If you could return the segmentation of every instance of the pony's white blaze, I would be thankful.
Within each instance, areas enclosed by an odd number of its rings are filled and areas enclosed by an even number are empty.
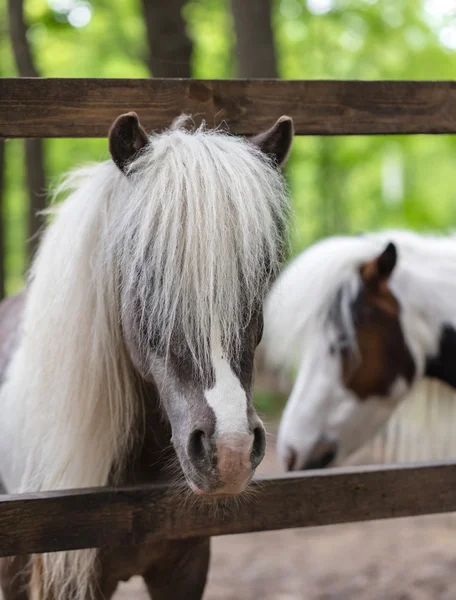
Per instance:
[[[215,385],[211,388],[205,391],[205,397],[209,405],[214,412],[216,423],[216,433],[217,437],[224,436],[224,437],[239,434],[248,434],[247,404],[247,396],[238,378],[232,370],[230,363],[222,346],[220,335],[216,333],[213,337],[211,348],[212,367],[214,371]]]

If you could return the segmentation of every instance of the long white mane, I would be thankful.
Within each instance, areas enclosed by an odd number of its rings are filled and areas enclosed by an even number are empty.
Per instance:
[[[19,346],[13,358],[0,397],[0,407],[7,431],[11,431],[14,470],[6,482],[10,491],[34,491],[104,485],[120,471],[135,436],[141,406],[135,390],[132,369],[122,336],[120,298],[124,287],[135,286],[145,331],[158,333],[165,347],[173,330],[179,329],[192,352],[199,357],[207,356],[212,329],[216,323],[225,339],[235,339],[249,309],[265,294],[268,279],[265,272],[278,269],[287,200],[282,177],[272,163],[252,145],[222,132],[207,131],[202,127],[190,133],[178,128],[152,137],[126,178],[111,161],[89,166],[70,174],[59,190],[70,193],[46,231],[32,269]],[[90,570],[94,563],[95,550],[43,556],[46,585],[53,587],[56,600],[67,594],[86,599]]]
[[[362,264],[378,255],[391,240],[396,244],[398,252],[398,264],[393,274],[391,284],[400,302],[405,304],[434,306],[439,315],[443,314],[456,316],[454,301],[456,297],[456,236],[441,236],[421,235],[406,231],[392,230],[353,236],[334,236],[316,243],[293,260],[277,279],[265,303],[265,325],[262,348],[267,363],[270,367],[280,370],[293,368],[308,344],[317,336],[321,336],[337,295],[339,313],[345,333],[355,332],[350,305],[360,286],[359,268]],[[411,280],[414,286],[407,285]]]

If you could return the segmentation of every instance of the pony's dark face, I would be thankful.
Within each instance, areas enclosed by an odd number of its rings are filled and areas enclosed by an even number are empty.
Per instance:
[[[261,338],[262,324],[262,309],[254,313],[241,335],[241,349],[237,357],[230,354],[219,338],[211,341],[211,360],[202,370],[200,362],[194,359],[188,349],[180,343],[178,334],[172,339],[166,356],[159,352],[150,352],[146,363],[135,362],[143,377],[157,386],[163,409],[172,429],[172,442],[188,485],[198,495],[227,495],[241,492],[250,481],[265,452],[265,433],[263,425],[253,406],[253,366],[255,349]],[[137,355],[138,343],[131,347],[131,356]]]
[[[173,445],[182,471],[190,488],[198,495],[225,496],[242,492],[251,479],[265,452],[265,431],[252,403],[254,354],[261,337],[263,325],[262,298],[250,293],[252,289],[266,291],[271,275],[271,256],[271,241],[284,231],[276,222],[276,207],[268,216],[260,202],[274,203],[273,199],[258,194],[259,183],[253,178],[259,174],[268,195],[278,179],[277,169],[286,158],[292,138],[292,120],[283,116],[271,130],[251,140],[257,149],[247,145],[243,159],[254,162],[244,185],[251,185],[245,201],[251,203],[246,214],[256,231],[239,221],[242,178],[224,192],[221,217],[217,213],[218,204],[214,204],[220,179],[243,168],[237,161],[239,143],[226,139],[222,154],[214,141],[215,157],[204,154],[199,163],[194,161],[195,152],[206,152],[207,138],[201,146],[182,132],[176,133],[177,145],[170,150],[174,163],[191,143],[191,152],[184,157],[196,170],[195,181],[189,179],[190,169],[181,170],[177,186],[180,195],[170,191],[169,176],[159,187],[163,195],[171,194],[172,219],[163,207],[164,197],[158,198],[157,220],[152,221],[150,229],[157,227],[133,270],[127,263],[125,270],[129,274],[122,283],[121,310],[125,340],[133,364],[141,377],[156,387],[164,414],[171,427]],[[110,146],[113,159],[133,182],[140,172],[129,168],[129,159],[148,138],[140,130],[136,115],[130,114],[120,118],[111,131]],[[208,169],[216,159],[220,161],[213,180],[196,171],[203,165]],[[144,238],[133,231],[127,245],[127,253],[137,256],[134,240]],[[165,238],[159,248],[155,241],[166,227],[174,237],[172,244]],[[235,167],[224,172],[223,161],[232,161]],[[257,206],[261,217],[251,215],[251,206]],[[259,230],[258,225],[264,219],[267,235]],[[260,241],[253,252],[249,237]],[[154,147],[165,160],[170,154]],[[160,180],[161,172],[157,171],[151,185]],[[200,197],[190,196],[201,185]],[[214,247],[213,236],[218,236],[220,246]],[[273,162],[265,160],[261,153],[271,156]],[[247,269],[242,263],[246,255],[249,261]],[[167,306],[160,314],[154,309]],[[167,262],[167,252],[175,258]],[[223,300],[232,297],[236,302]],[[195,255],[188,256],[195,247]],[[144,235],[151,235],[147,228]]]
[[[304,354],[301,370],[281,422],[279,438],[279,450],[287,469],[322,468],[347,456],[367,442],[388,419],[399,401],[409,390],[417,375],[417,368],[404,335],[401,319],[401,307],[390,286],[390,279],[396,263],[396,249],[391,243],[380,256],[362,266],[359,272],[359,285],[350,306],[351,315],[354,331],[346,332],[340,314],[340,296],[334,299],[334,309],[329,317],[326,330],[313,348]]]

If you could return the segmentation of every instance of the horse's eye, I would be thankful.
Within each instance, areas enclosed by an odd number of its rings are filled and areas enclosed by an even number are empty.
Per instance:
[[[341,333],[338,335],[337,344],[333,346],[335,347],[335,351],[343,352],[348,348],[350,347],[350,339],[346,333]]]
[[[329,349],[329,353],[332,357],[333,356],[336,354],[336,348],[335,344],[330,344]]]

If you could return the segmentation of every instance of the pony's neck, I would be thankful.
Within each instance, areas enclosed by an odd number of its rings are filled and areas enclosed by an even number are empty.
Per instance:
[[[456,268],[454,273],[439,273],[439,262],[437,259],[432,274],[425,271],[413,276],[404,269],[404,278],[399,272],[396,284],[402,308],[401,320],[407,341],[418,364],[419,369],[425,377],[431,377],[439,380],[456,389]]]
[[[121,483],[129,485],[157,482],[171,479],[176,474],[169,471],[175,467],[176,459],[174,449],[171,443],[171,430],[169,424],[163,416],[160,406],[160,401],[157,389],[152,383],[141,381],[138,385],[138,397],[141,397],[141,405],[143,406],[141,434],[137,436],[137,439],[126,460],[124,473],[121,477]]]
[[[456,330],[453,325],[445,324],[442,329],[441,336],[440,336],[438,353],[434,356],[428,358],[426,362],[425,371],[425,376],[437,379],[456,389]]]

